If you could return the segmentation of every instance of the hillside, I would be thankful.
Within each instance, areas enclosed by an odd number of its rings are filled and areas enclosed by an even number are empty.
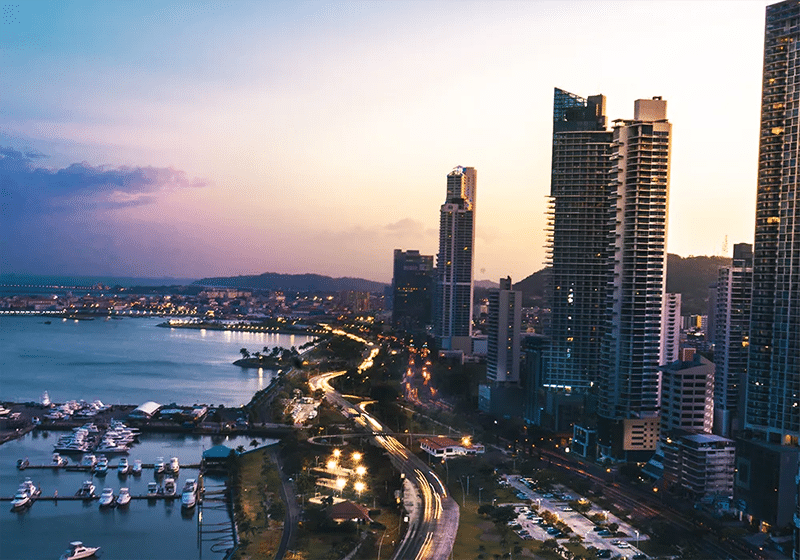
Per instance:
[[[309,293],[320,292],[327,293],[345,291],[382,292],[386,284],[358,278],[335,278],[314,274],[294,274],[265,273],[258,275],[247,275],[231,277],[224,277],[204,278],[194,283],[205,286],[245,288],[294,292],[305,292]]]
[[[729,265],[731,261],[730,257],[712,256],[683,257],[673,254],[668,254],[667,269],[667,292],[682,294],[682,315],[701,314],[708,314],[708,286],[716,281],[719,267]],[[549,269],[545,268],[534,273],[514,285],[514,289],[522,291],[526,306],[543,300],[547,283],[549,279]]]

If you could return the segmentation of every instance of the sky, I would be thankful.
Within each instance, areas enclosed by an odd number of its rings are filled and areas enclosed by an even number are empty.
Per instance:
[[[439,207],[444,203],[447,173],[456,166],[477,167],[475,279],[522,278],[544,267],[554,86],[582,96],[606,94],[609,119],[632,118],[634,99],[664,96],[673,130],[667,251],[685,256],[730,254],[734,243],[753,241],[764,19],[765,0],[708,1],[403,1],[373,2],[215,1],[22,2],[2,5],[0,29],[0,273],[197,277],[275,272],[351,276],[390,282],[394,248],[437,254]]]

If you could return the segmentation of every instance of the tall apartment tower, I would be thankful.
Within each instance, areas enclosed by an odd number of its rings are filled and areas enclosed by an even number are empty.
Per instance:
[[[521,342],[520,338],[521,322],[522,292],[512,290],[511,277],[500,280],[499,289],[489,290],[488,336],[487,367],[486,375],[487,380],[498,383],[518,383],[520,379],[520,360]]]
[[[752,244],[734,244],[733,260],[730,266],[720,267],[716,284],[716,307],[713,337],[714,347],[714,360],[716,367],[714,390],[714,433],[724,437],[730,437],[741,428],[739,411],[743,409],[744,391],[739,391],[746,379],[749,341],[750,307],[752,284]]]
[[[598,95],[584,98],[557,88],[554,94],[551,182],[549,209],[548,259],[552,274],[548,290],[551,309],[550,344],[546,354],[547,369],[542,384],[551,391],[579,391],[587,389],[597,382],[600,376],[599,356],[604,322],[606,318],[606,293],[608,282],[608,214],[609,192],[608,174],[610,167],[612,132],[608,130],[605,112],[606,96]]]
[[[471,353],[473,290],[473,255],[475,235],[475,212],[477,171],[471,167],[457,167],[447,175],[447,191],[446,200],[440,210],[440,224],[439,251],[437,258],[434,322],[435,335],[440,349],[449,350],[461,350],[465,353]]]
[[[664,365],[672,363],[679,359],[680,343],[681,311],[681,293],[666,293],[663,300],[662,313],[661,336],[661,347],[659,364]]]
[[[614,457],[633,460],[650,455],[654,447],[630,439],[628,432],[632,426],[649,436],[654,425],[657,431],[659,406],[659,370],[662,302],[664,297],[669,179],[671,127],[666,115],[666,100],[656,97],[649,100],[635,100],[633,120],[615,120],[612,145],[609,201],[609,288],[606,312],[610,318],[603,340],[601,356],[602,366],[598,412],[598,444],[601,452]]]
[[[418,250],[403,251],[395,248],[394,255],[393,278],[392,284],[393,298],[392,321],[394,327],[409,332],[422,334],[431,320],[433,283],[433,256],[420,254]]]
[[[800,519],[793,519],[797,501],[797,467],[800,433],[800,189],[798,185],[798,162],[800,158],[799,108],[800,76],[800,1],[786,0],[766,7],[766,12],[756,216],[753,256],[753,281],[744,427],[745,434],[737,443],[737,473],[735,493],[748,514],[773,526],[784,526],[794,522],[800,532]]]

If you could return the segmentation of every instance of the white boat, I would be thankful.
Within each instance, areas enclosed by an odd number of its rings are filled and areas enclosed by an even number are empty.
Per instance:
[[[177,487],[175,481],[175,479],[171,477],[167,477],[164,481],[164,495],[169,497],[173,497],[177,495]]]
[[[147,492],[149,497],[154,497],[158,495],[160,493],[159,490],[158,484],[155,482],[149,482],[148,485],[148,490]]]
[[[19,470],[23,470],[29,466],[29,460],[26,456],[24,459],[18,459],[17,462],[17,467]]]
[[[78,560],[94,556],[97,551],[100,550],[100,547],[85,547],[81,541],[75,541],[70,543],[70,548],[65,551],[60,557],[59,560]]]
[[[69,462],[67,458],[62,457],[59,453],[55,452],[52,457],[51,466],[58,468],[58,467],[62,467],[66,466]]]
[[[95,455],[91,454],[85,454],[82,458],[80,465],[82,467],[88,468],[92,468],[97,463],[97,459]]]
[[[108,507],[112,507],[115,502],[115,496],[112,488],[104,488],[102,492],[99,500],[99,504],[100,508]]]
[[[35,486],[30,478],[26,478],[19,486],[19,491],[23,492],[27,494],[32,498],[41,494],[41,489]]]
[[[82,485],[76,494],[76,496],[81,497],[85,499],[89,499],[95,496],[95,487],[91,480],[86,480],[88,481],[84,481]]]
[[[174,473],[178,473],[180,469],[179,460],[177,457],[172,457],[167,468],[168,471]]]
[[[181,503],[182,507],[186,508],[190,508],[194,507],[196,503],[197,489],[197,483],[195,479],[187,479],[184,486],[182,493],[181,499]]]
[[[117,505],[121,507],[128,505],[131,500],[131,495],[128,487],[120,488],[120,491],[116,501]]]
[[[31,496],[22,490],[18,490],[11,502],[12,509],[20,509],[27,506],[31,504]]]
[[[94,473],[98,476],[106,476],[108,469],[108,460],[105,456],[101,455],[97,460],[97,461],[93,468]]]
[[[118,464],[117,469],[119,476],[123,476],[127,475],[130,471],[130,466],[127,457],[121,457]]]
[[[142,471],[142,461],[138,459],[135,459],[131,468],[131,472],[134,476],[138,476],[141,475]]]
[[[165,469],[164,457],[157,457],[155,462],[154,465],[154,473],[156,474],[160,474],[164,473]]]

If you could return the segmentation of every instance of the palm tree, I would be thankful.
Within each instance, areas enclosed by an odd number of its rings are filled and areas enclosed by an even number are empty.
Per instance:
[[[240,352],[243,358],[246,359],[250,357],[250,355],[249,351],[245,348],[241,348],[239,352]]]

